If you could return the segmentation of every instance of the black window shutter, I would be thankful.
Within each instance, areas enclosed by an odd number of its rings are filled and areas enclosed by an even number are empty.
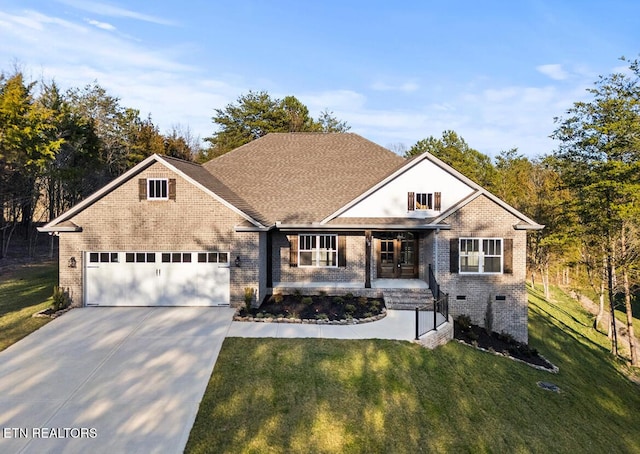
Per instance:
[[[176,199],[176,179],[169,179],[168,184],[168,191],[169,199],[175,201]]]
[[[346,267],[346,236],[342,235],[343,236],[338,236],[338,266],[341,267]]]
[[[450,273],[459,273],[459,242],[458,238],[449,239],[450,243]]]
[[[433,209],[433,194],[429,193],[427,195],[427,206],[429,210]]]
[[[434,210],[437,211],[441,211],[441,192],[435,192],[434,195]]]
[[[289,237],[290,247],[290,267],[297,267],[298,265],[298,237],[297,235],[293,235]]]
[[[145,179],[139,179],[139,200],[143,200],[147,199],[147,180]]]
[[[504,239],[504,253],[503,270],[504,274],[513,274],[513,239]]]
[[[408,192],[408,201],[407,199],[408,205],[408,211],[413,211],[415,208],[415,193],[413,192]]]

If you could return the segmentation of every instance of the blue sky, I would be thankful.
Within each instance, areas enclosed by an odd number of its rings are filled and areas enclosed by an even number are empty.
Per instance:
[[[267,90],[273,97],[295,96],[308,106],[314,117],[326,108],[351,125],[352,131],[391,149],[407,148],[430,135],[439,137],[444,129],[456,130],[470,146],[492,156],[514,147],[532,158],[552,151],[556,144],[548,137],[554,128],[553,117],[562,116],[573,102],[588,99],[586,91],[599,76],[625,70],[619,57],[637,58],[640,53],[640,1],[543,0],[427,1],[302,1],[183,1],[3,0],[0,6],[0,70],[11,72],[16,62],[32,79],[53,79],[63,88],[84,86],[95,81],[121,100],[122,105],[139,109],[143,117],[150,114],[163,133],[174,125],[188,126],[192,133],[203,138],[215,131],[211,118],[215,108],[222,108],[250,90]]]

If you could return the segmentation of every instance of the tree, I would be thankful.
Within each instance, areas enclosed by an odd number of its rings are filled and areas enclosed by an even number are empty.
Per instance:
[[[99,141],[99,155],[101,166],[95,173],[98,188],[115,178],[154,152],[163,153],[163,139],[149,117],[145,120],[140,119],[138,110],[121,106],[119,99],[108,94],[104,88],[95,83],[80,89],[75,88],[67,91],[67,99],[74,114],[89,123]]]
[[[345,122],[338,121],[330,112],[323,111],[317,121],[310,117],[306,106],[293,96],[287,96],[281,100],[272,98],[266,91],[256,92],[251,91],[247,94],[240,96],[235,104],[229,104],[223,109],[215,109],[216,114],[212,118],[218,129],[213,136],[205,139],[212,145],[206,154],[209,159],[223,154],[271,132],[346,132],[349,128]]]
[[[52,138],[49,132],[54,129],[55,120],[53,111],[42,104],[33,95],[35,83],[25,83],[22,73],[17,71],[7,79],[3,74],[0,78],[0,178],[0,230],[2,230],[2,241],[0,249],[0,258],[5,256],[12,233],[20,220],[28,238],[31,238],[31,226],[33,214],[39,194],[37,185],[49,162],[53,160],[64,140],[60,138]]]
[[[344,133],[348,132],[351,128],[345,121],[341,121],[337,119],[332,111],[326,109],[321,112],[317,122],[319,127],[320,132],[331,133]]]
[[[191,133],[188,127],[184,128],[178,125],[174,125],[169,133],[164,136],[164,153],[165,155],[191,161],[197,158],[201,152],[201,148],[199,143],[199,139],[194,137]]]
[[[450,130],[447,130],[442,133],[442,138],[438,139],[432,136],[419,141],[415,144],[405,153],[405,157],[409,158],[427,152],[435,156],[454,168],[477,183],[488,189],[492,189],[495,179],[495,170],[490,157],[472,148],[455,132]]]
[[[603,260],[606,270],[613,336],[612,351],[617,354],[617,342],[615,326],[615,315],[616,272],[621,271],[624,295],[630,295],[629,271],[638,261],[630,259],[629,226],[636,226],[640,217],[640,74],[638,61],[630,63],[631,75],[617,73],[600,77],[589,91],[593,98],[590,102],[577,102],[568,110],[566,118],[555,120],[559,125],[551,137],[561,142],[555,154],[558,161],[558,169],[574,198],[574,209],[583,232],[588,232],[598,238],[603,247]],[[630,299],[625,297],[630,352],[632,364],[637,365],[637,358],[633,328]]]

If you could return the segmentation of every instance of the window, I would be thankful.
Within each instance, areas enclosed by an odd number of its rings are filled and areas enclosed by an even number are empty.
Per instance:
[[[168,200],[169,196],[168,191],[168,179],[147,179],[147,200]]]
[[[224,252],[199,252],[197,261],[200,263],[220,263],[224,264],[228,263],[228,253]]]
[[[156,259],[155,253],[135,252],[127,252],[125,255],[125,261],[128,263],[155,263]]]
[[[299,235],[299,241],[298,262],[299,266],[326,267],[338,267],[338,261],[337,235]]]
[[[415,210],[425,210],[433,208],[432,201],[432,194],[424,193],[416,193],[415,196],[416,200],[415,201]]]
[[[89,253],[89,263],[117,263],[119,260],[119,254],[116,252],[103,252],[99,253],[95,252],[91,252],[93,253]]]
[[[432,210],[437,211],[441,211],[441,192],[428,193],[424,193],[408,192],[408,211]]]
[[[503,273],[503,252],[502,239],[490,238],[461,238],[459,241],[459,271],[462,273]]]
[[[192,253],[185,253],[175,252],[173,253],[161,253],[161,259],[162,263],[190,263],[192,260]]]

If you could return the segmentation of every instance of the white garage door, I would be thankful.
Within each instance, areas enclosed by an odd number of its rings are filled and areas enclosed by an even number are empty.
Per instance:
[[[230,305],[230,276],[229,253],[208,251],[182,252],[85,252],[85,305],[90,306],[209,306]]]

